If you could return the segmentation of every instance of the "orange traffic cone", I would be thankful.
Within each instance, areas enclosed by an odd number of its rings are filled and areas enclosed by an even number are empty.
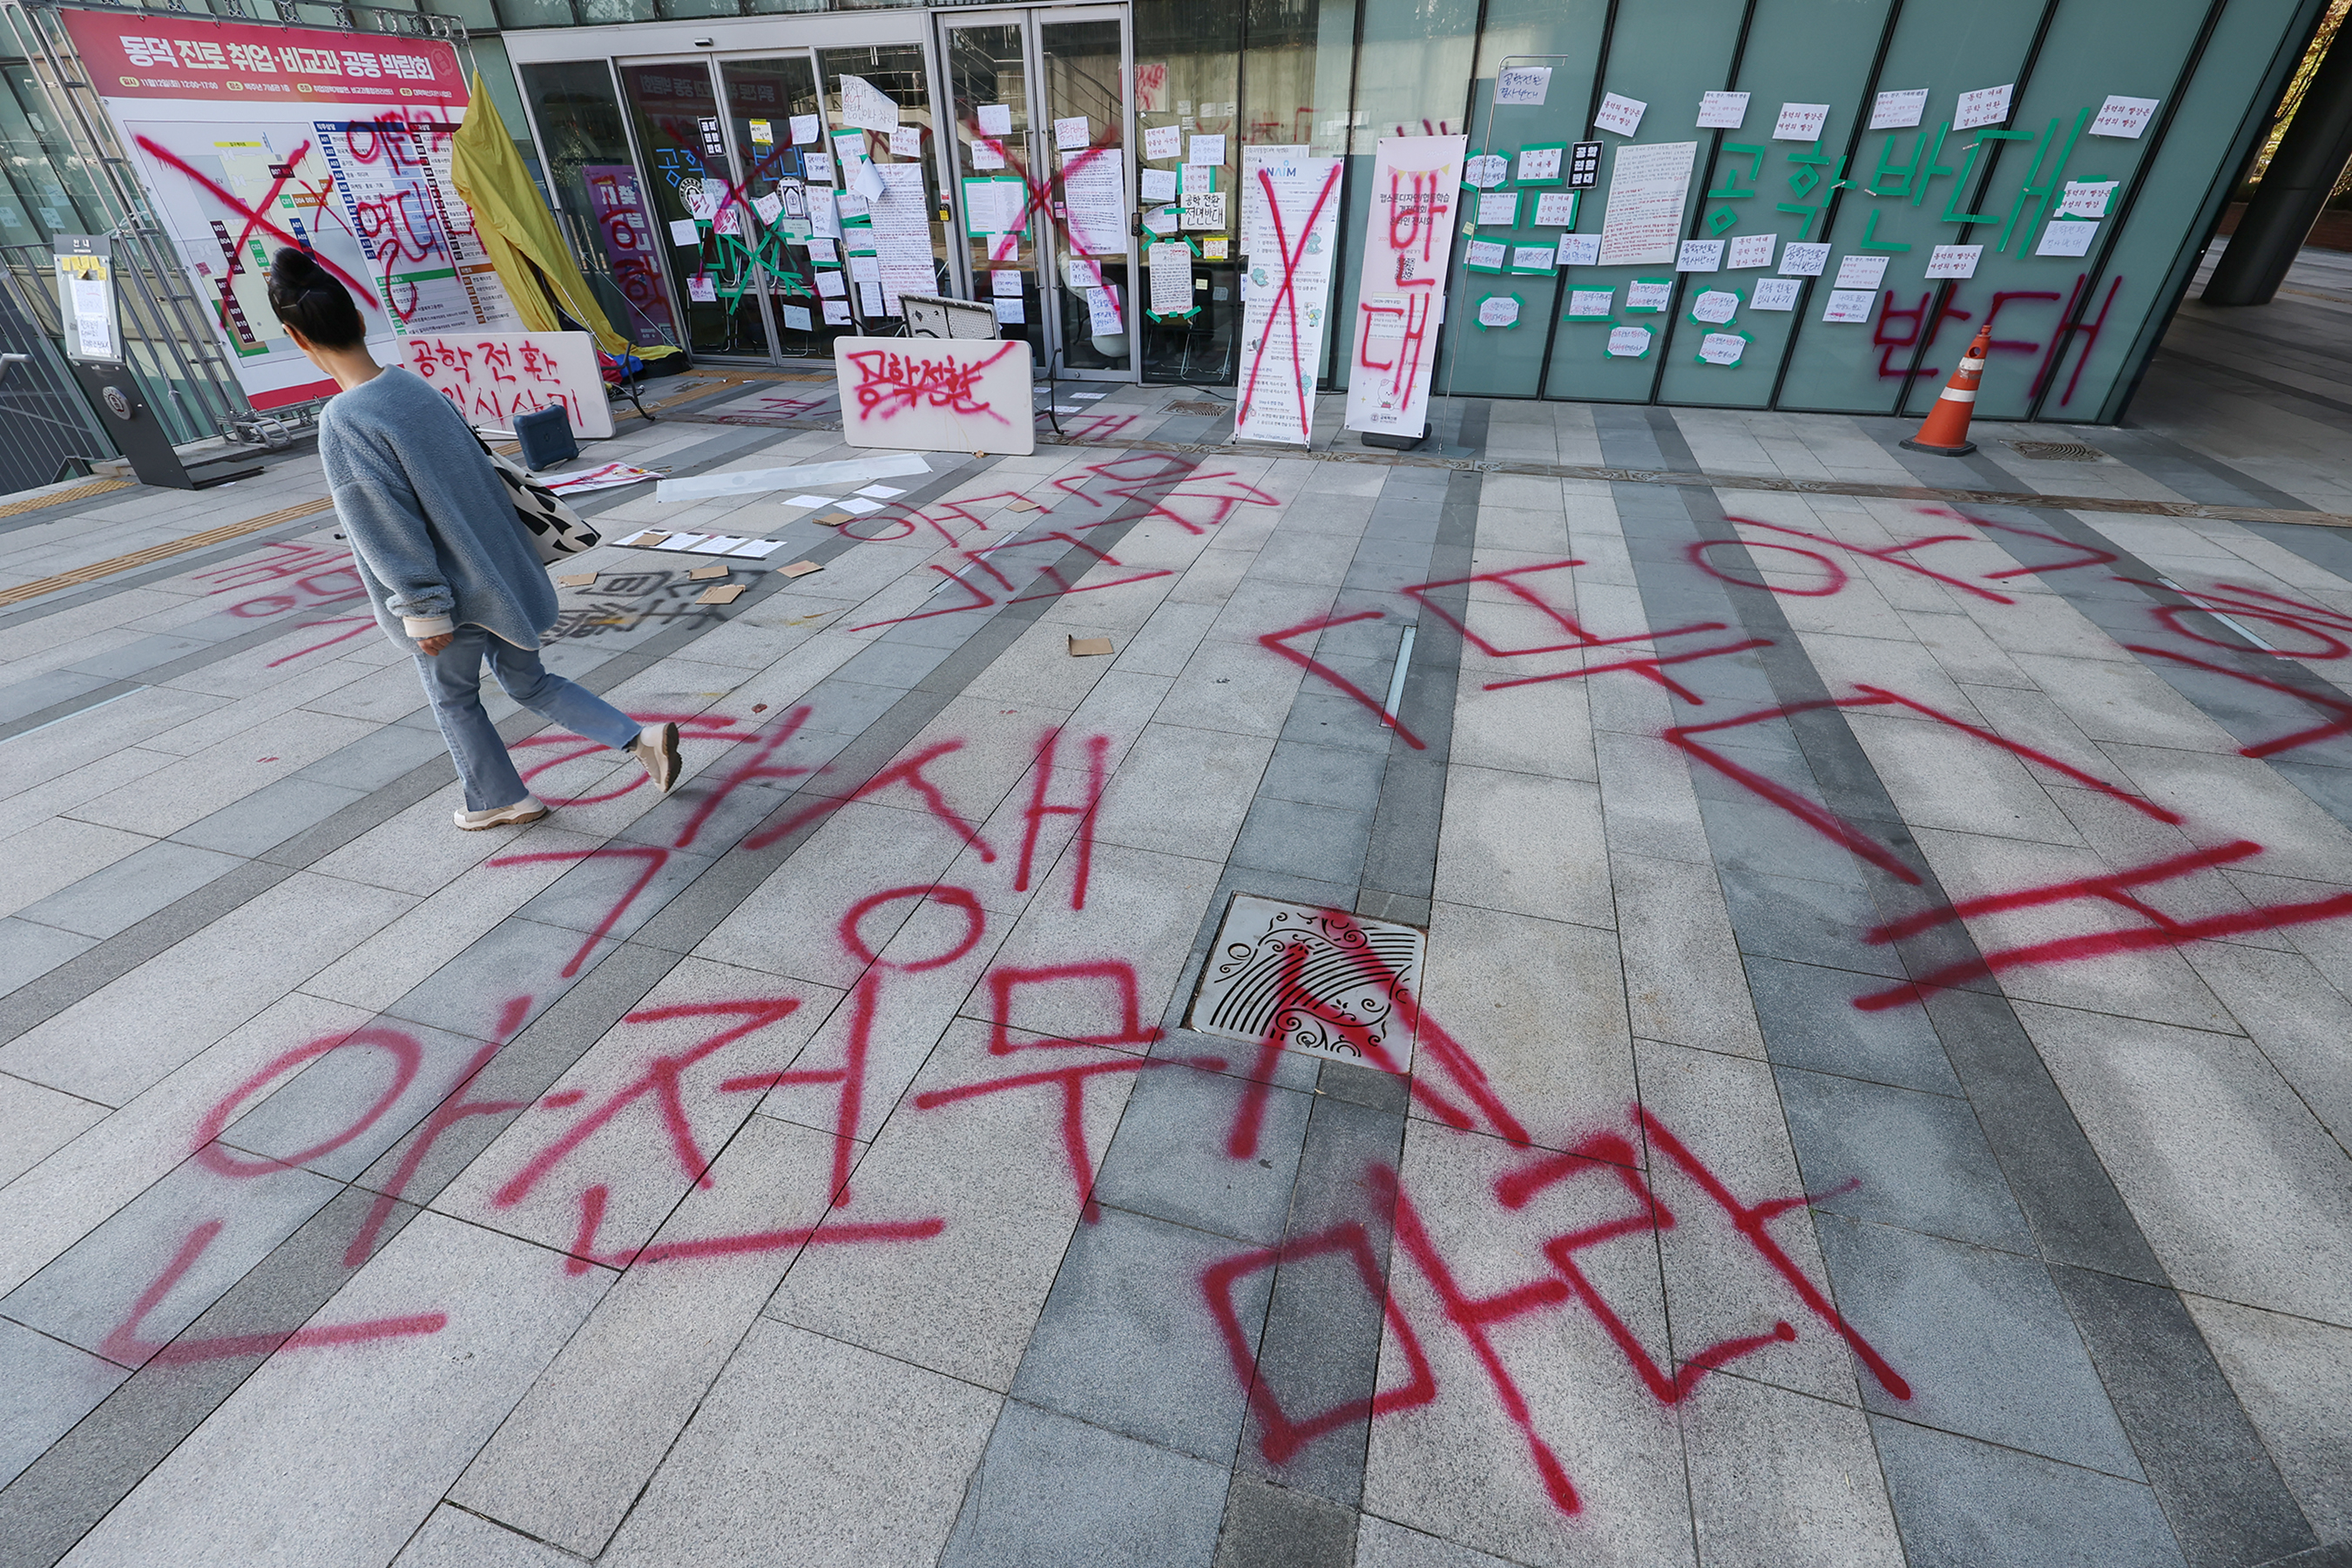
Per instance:
[[[1979,330],[1952,377],[1915,437],[1900,442],[1904,447],[1929,454],[1956,457],[1969,455],[1979,449],[1967,437],[1990,341],[1990,322]]]

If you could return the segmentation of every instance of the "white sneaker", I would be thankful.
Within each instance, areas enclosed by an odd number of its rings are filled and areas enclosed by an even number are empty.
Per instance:
[[[549,808],[531,795],[527,795],[522,800],[509,805],[478,811],[459,810],[454,814],[455,824],[462,830],[476,831],[502,826],[524,824],[536,821],[549,815]]]
[[[678,727],[675,722],[644,725],[637,740],[628,749],[630,754],[643,764],[658,790],[666,795],[672,789],[681,772]]]

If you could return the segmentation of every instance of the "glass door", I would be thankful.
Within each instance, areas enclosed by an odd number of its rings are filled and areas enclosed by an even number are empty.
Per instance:
[[[750,232],[739,176],[730,154],[728,129],[715,92],[710,60],[698,58],[687,60],[621,63],[618,72],[642,159],[653,240],[662,250],[686,319],[688,346],[694,353],[772,360],[774,352],[758,268],[745,243]]]
[[[1076,6],[956,15],[942,18],[943,51],[953,98],[957,217],[976,298],[993,300],[1002,332],[1031,341],[1041,365],[1071,379],[1136,380],[1134,167],[1129,146],[1130,48],[1125,6]]]

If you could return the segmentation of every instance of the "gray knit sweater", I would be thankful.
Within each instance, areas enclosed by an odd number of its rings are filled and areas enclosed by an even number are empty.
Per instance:
[[[320,449],[327,482],[379,621],[389,636],[404,644],[467,625],[479,626],[515,647],[534,648],[559,616],[558,597],[501,480],[459,413],[422,378],[394,365],[329,402],[320,418]]]

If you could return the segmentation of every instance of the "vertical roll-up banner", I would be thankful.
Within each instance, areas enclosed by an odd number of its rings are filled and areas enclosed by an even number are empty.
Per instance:
[[[522,330],[449,177],[451,141],[468,100],[456,49],[445,41],[274,26],[158,12],[66,10],[59,13],[158,218],[173,242],[250,402],[262,410],[324,396],[334,389],[291,344],[268,307],[264,284],[271,253],[285,245],[306,247],[351,290],[380,359],[398,360],[397,340],[414,333]]]
[[[1245,256],[1241,285],[1244,310],[1240,394],[1236,401],[1236,437],[1307,446],[1312,433],[1315,382],[1321,363],[1344,160],[1307,156],[1307,147],[1244,147],[1241,235]]]
[[[1456,135],[1381,139],[1370,188],[1346,428],[1414,439],[1425,434],[1427,400],[1450,262],[1466,137]]]

